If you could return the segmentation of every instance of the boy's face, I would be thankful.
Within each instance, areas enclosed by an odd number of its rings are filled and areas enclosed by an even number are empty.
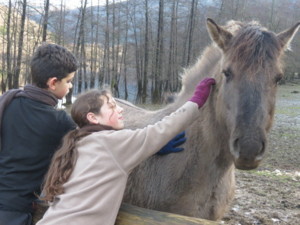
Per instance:
[[[61,99],[68,94],[69,90],[73,86],[72,83],[75,73],[76,72],[71,72],[73,73],[67,74],[69,75],[61,80],[56,79],[58,78],[53,78],[49,80],[49,82],[48,86],[49,86],[48,90],[54,94],[58,99]]]
[[[124,121],[122,113],[123,113],[123,108],[116,104],[116,103],[115,99],[111,96],[109,94],[109,98],[107,102],[107,99],[104,97],[102,97],[104,101],[104,103],[101,108],[100,113],[99,115],[96,115],[97,119],[100,124],[109,126],[116,130],[119,130],[124,128]]]

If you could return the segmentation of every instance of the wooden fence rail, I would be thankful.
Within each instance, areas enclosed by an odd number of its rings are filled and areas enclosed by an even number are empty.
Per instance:
[[[152,210],[142,208],[134,206],[127,204],[122,204],[115,225],[218,225],[218,223],[214,221],[211,221],[198,218],[184,216],[176,214],[169,213]],[[33,219],[35,225],[40,218],[41,218],[47,209],[47,205],[39,205],[35,213]]]

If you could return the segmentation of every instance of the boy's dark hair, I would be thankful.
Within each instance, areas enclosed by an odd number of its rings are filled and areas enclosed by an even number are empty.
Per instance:
[[[65,78],[69,74],[76,71],[78,66],[77,60],[73,54],[68,50],[60,45],[44,43],[37,48],[32,58],[30,66],[31,68],[32,83],[41,88],[48,88],[47,83],[48,79],[52,77],[57,77],[59,81]]]

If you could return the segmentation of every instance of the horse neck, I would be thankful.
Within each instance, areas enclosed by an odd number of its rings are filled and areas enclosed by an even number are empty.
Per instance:
[[[182,88],[178,96],[177,101],[175,101],[175,104],[181,105],[185,102],[190,98],[191,98],[194,92],[196,85],[205,77],[213,77],[218,73],[220,65],[222,55],[221,50],[214,45],[210,45],[212,46],[207,47],[194,66],[189,68],[184,71],[183,78],[183,83]]]
[[[199,135],[192,130],[200,130],[201,135],[202,137],[200,149],[195,149],[195,154],[201,154],[198,156],[209,160],[203,162],[203,164],[197,164],[203,168],[211,168],[210,164],[217,158],[224,160],[222,163],[223,168],[231,168],[232,162],[228,147],[228,136],[226,126],[217,119],[216,106],[216,99],[218,94],[216,88],[211,93],[209,98],[205,104],[200,110],[200,115],[199,117],[188,130],[191,138],[199,139]],[[178,104],[177,106],[184,104],[193,95],[196,85],[205,77],[214,77],[217,81],[221,77],[215,77],[220,75],[222,55],[222,52],[216,46],[212,45],[207,48],[194,66],[186,70],[183,79],[183,87],[178,97],[177,102],[175,100],[175,105]]]
[[[226,127],[222,124],[217,121],[216,116],[215,110],[214,101],[213,102],[214,95],[213,98],[209,99],[200,111],[200,115],[198,119],[187,129],[187,137],[193,143],[197,142],[199,145],[191,147],[193,153],[189,153],[190,160],[192,160],[188,163],[195,166],[189,168],[191,169],[186,173],[190,173],[194,174],[192,177],[200,182],[204,179],[211,182],[210,184],[213,185],[213,182],[219,182],[219,178],[223,177],[225,174],[229,175],[233,169],[233,162],[232,157],[230,153],[228,142],[228,135]],[[217,178],[212,182],[211,177]],[[197,129],[199,133],[193,132]]]
[[[178,108],[191,98],[194,92],[196,85],[205,77],[213,77],[217,80],[219,80],[223,77],[220,76],[221,67],[222,53],[220,49],[213,44],[211,46],[207,47],[204,51],[202,55],[194,66],[186,70],[183,76],[183,84],[182,89],[178,96],[176,100],[170,107],[170,108],[174,109]],[[210,129],[211,135],[213,137],[219,137],[215,135],[217,133],[223,137],[226,136],[226,128],[224,124],[221,124],[217,118],[216,107],[216,99],[218,94],[215,88],[210,94],[210,96],[204,106],[200,110],[200,115],[195,124],[202,129],[204,134],[206,129]],[[228,142],[225,139],[224,142]]]

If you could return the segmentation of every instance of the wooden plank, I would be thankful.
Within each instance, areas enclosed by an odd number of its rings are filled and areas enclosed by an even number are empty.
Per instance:
[[[123,203],[120,209],[115,225],[218,225],[218,223],[214,221],[211,221],[198,218],[184,216],[176,214],[169,213],[152,210],[147,209],[138,207]]]
[[[218,225],[218,223],[214,221],[205,220],[203,219],[184,216],[176,214],[169,213],[152,210],[147,209],[138,207],[123,203],[120,209],[115,225]],[[36,224],[38,220],[40,220],[47,209],[47,205],[43,204],[39,204],[35,213],[33,217],[33,224]]]

